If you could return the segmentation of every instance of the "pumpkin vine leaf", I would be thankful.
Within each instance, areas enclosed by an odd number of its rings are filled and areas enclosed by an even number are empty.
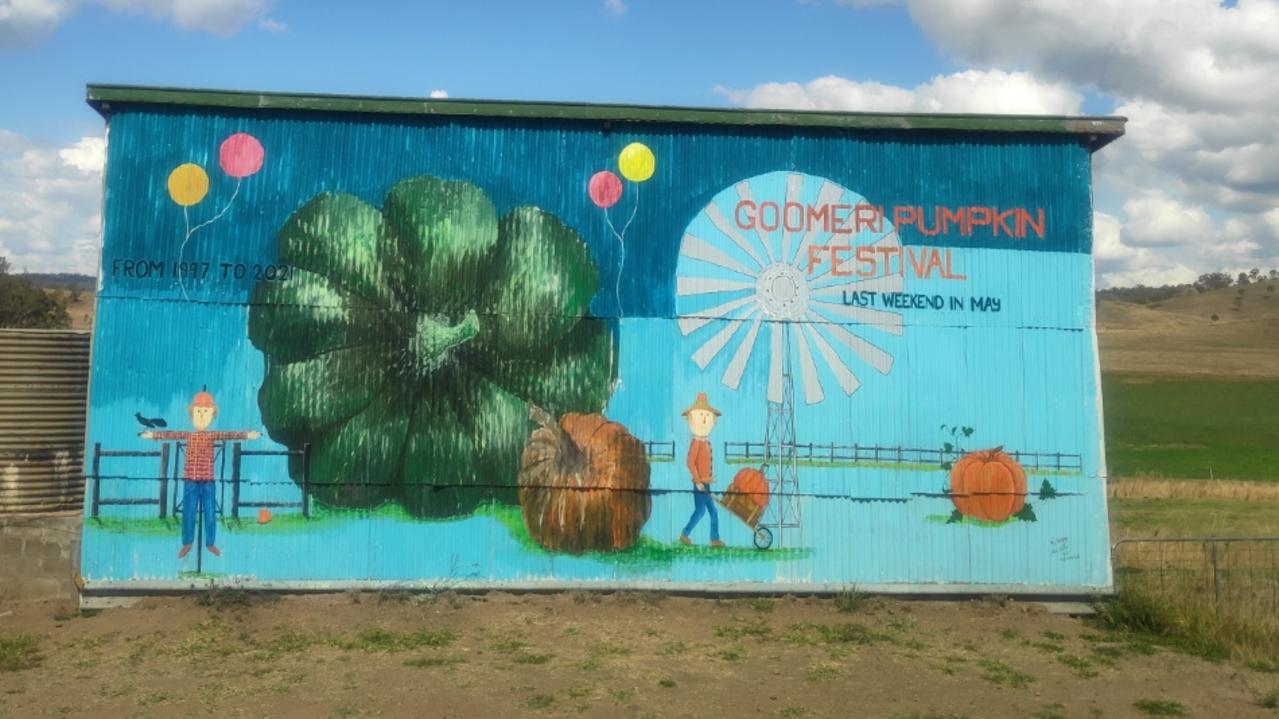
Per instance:
[[[1057,498],[1059,494],[1055,487],[1050,483],[1048,479],[1044,479],[1039,490],[1038,495],[1039,499],[1044,500]]]
[[[616,375],[614,336],[605,320],[588,316],[587,307],[597,288],[598,271],[579,235],[546,211],[518,206],[499,218],[486,193],[471,183],[417,175],[394,184],[379,209],[352,195],[322,192],[288,217],[277,237],[278,260],[297,269],[289,281],[261,282],[254,289],[248,321],[249,340],[265,355],[265,376],[257,399],[270,437],[291,448],[290,475],[302,483],[301,448],[311,445],[308,485],[315,499],[329,506],[364,509],[395,501],[414,516],[434,518],[466,514],[490,500],[514,503],[520,454],[529,432],[528,409],[532,403],[554,414],[602,411]]]
[[[1030,503],[1025,503],[1021,510],[1012,516],[1021,521],[1030,522],[1036,522],[1037,518]]]
[[[951,511],[951,513],[949,517],[946,522],[946,524],[951,524],[962,523],[964,518],[961,512],[957,509]]]

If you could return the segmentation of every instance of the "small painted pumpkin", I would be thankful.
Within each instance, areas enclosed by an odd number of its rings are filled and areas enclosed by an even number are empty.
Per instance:
[[[637,541],[651,511],[650,470],[643,444],[621,425],[598,414],[566,413],[557,424],[548,412],[533,406],[529,415],[538,425],[524,447],[518,479],[520,504],[525,525],[531,537],[547,549],[571,553],[590,551],[613,551],[629,548]]]
[[[959,512],[966,517],[993,522],[1003,521],[1022,510],[1027,490],[1027,482],[1025,472],[1018,462],[999,448],[975,451],[967,454],[954,464],[950,472],[950,491],[952,500]]]
[[[730,488],[747,496],[753,503],[761,508],[767,507],[769,499],[769,487],[766,477],[759,469],[751,468],[744,468],[736,474]]]

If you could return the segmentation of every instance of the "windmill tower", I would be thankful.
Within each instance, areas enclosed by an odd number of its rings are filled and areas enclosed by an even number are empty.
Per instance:
[[[781,402],[767,401],[768,410],[764,446],[764,474],[768,481],[773,500],[771,510],[773,514],[765,524],[771,529],[779,547],[787,546],[788,534],[796,535],[789,538],[797,545],[802,544],[802,528],[794,410],[794,389],[790,353],[783,358]],[[790,325],[786,322],[783,326],[783,346],[789,346]]]

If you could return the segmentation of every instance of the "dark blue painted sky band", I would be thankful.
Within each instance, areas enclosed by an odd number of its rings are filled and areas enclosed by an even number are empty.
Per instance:
[[[599,170],[617,171],[617,153],[630,142],[644,142],[656,155],[657,171],[646,183],[625,183],[623,196],[609,215],[619,230],[638,202],[635,217],[625,238],[626,260],[619,288],[627,316],[672,316],[675,268],[684,228],[717,192],[741,180],[781,169],[829,178],[891,212],[894,206],[920,206],[931,228],[934,207],[1026,208],[1034,218],[1044,209],[1044,237],[996,237],[986,228],[927,237],[911,226],[901,228],[903,244],[1076,253],[1091,251],[1090,153],[1076,138],[1066,136],[887,131],[837,131],[615,123],[608,131],[598,122],[507,121],[496,118],[378,117],[279,113],[117,111],[110,119],[103,290],[112,294],[170,298],[178,293],[147,281],[111,276],[116,259],[176,260],[184,226],[181,208],[168,198],[165,182],[170,170],[187,161],[202,165],[210,175],[209,196],[190,210],[192,225],[216,215],[231,196],[236,184],[217,167],[218,145],[232,132],[250,132],[265,146],[266,163],[260,172],[245,180],[224,216],[192,236],[184,257],[218,263],[270,263],[275,257],[275,235],[290,213],[320,191],[351,192],[378,207],[391,184],[418,173],[467,180],[485,189],[500,214],[518,205],[535,205],[553,213],[580,233],[600,269],[601,290],[593,309],[603,314],[615,308],[599,306],[617,278],[620,250],[605,222],[605,213],[589,201],[586,188],[589,177]],[[254,284],[251,276],[239,281],[194,284],[191,297],[215,301],[243,301]]]

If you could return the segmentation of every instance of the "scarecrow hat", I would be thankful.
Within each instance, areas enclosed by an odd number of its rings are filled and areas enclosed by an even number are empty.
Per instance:
[[[708,411],[718,417],[722,414],[716,409],[709,405],[706,392],[699,392],[694,403],[682,412],[682,416],[686,417],[694,410],[701,410]]]
[[[191,409],[198,407],[212,407],[216,408],[216,404],[212,395],[207,390],[207,386],[203,386],[201,391],[197,392],[194,396],[188,408]]]

